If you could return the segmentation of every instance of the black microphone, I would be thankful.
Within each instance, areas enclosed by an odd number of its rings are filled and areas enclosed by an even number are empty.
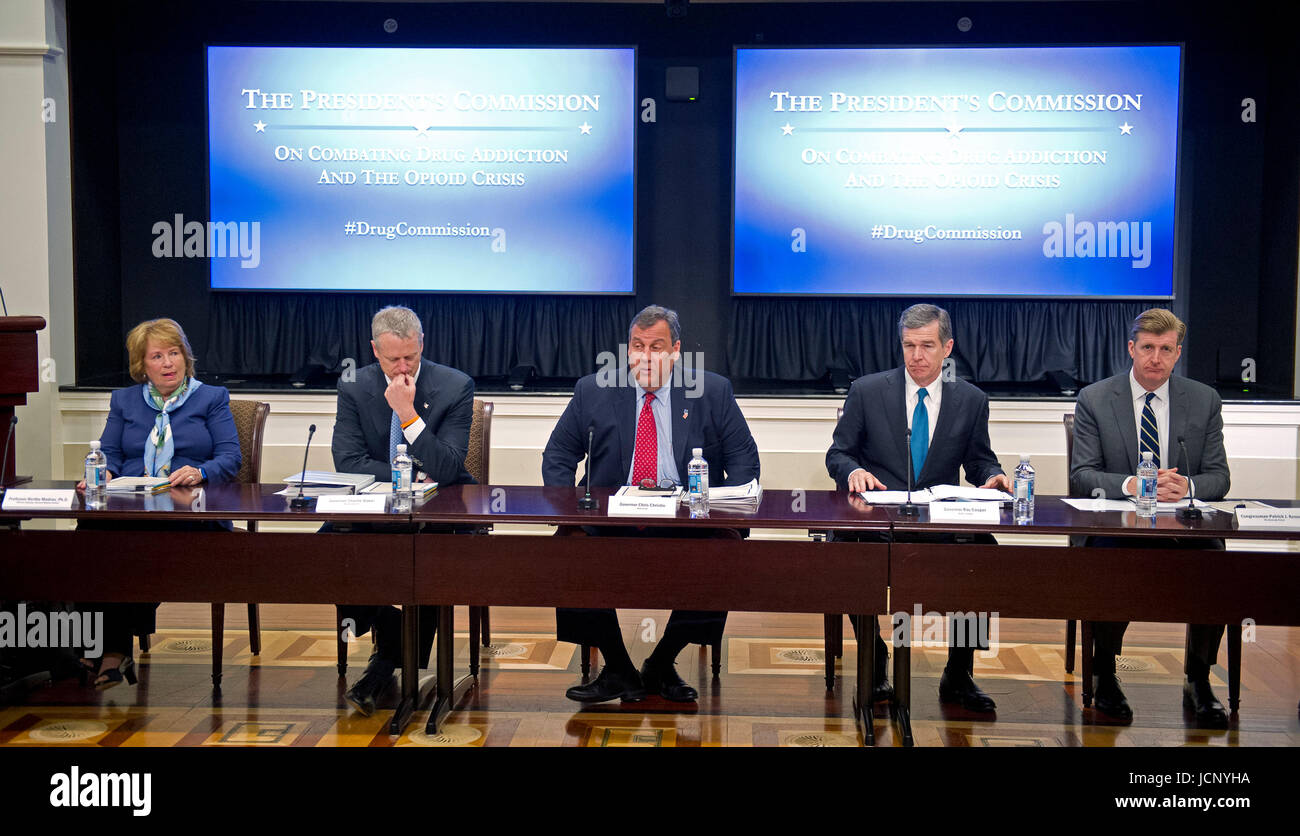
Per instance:
[[[303,492],[304,488],[308,453],[311,440],[316,430],[316,425],[312,423],[309,427],[309,434],[305,448],[303,465],[300,477],[299,494],[290,501],[290,507],[294,510],[309,510],[312,506],[314,497],[306,497]]]
[[[1203,516],[1201,509],[1195,507],[1194,487],[1190,472],[1190,465],[1183,437],[1179,436],[1178,441],[1182,455],[1182,461],[1187,471],[1185,475],[1188,481],[1189,497],[1189,506],[1179,510],[1178,515],[1180,519],[1201,519]]]
[[[9,448],[17,421],[16,415],[11,415],[11,419],[6,436],[2,463],[0,463],[0,497],[4,496],[6,489],[7,459]]]
[[[913,459],[911,453],[911,442],[912,430],[909,426],[906,437],[907,441],[906,447],[907,469],[907,502],[899,507],[898,512],[900,516],[908,516],[910,517],[919,516],[919,506],[913,503],[911,495],[913,484]]]
[[[597,502],[591,495],[591,457],[594,435],[594,424],[588,426],[588,441],[586,459],[584,467],[584,478],[586,485],[586,494],[578,500],[578,505],[579,510],[595,510],[599,507]]]

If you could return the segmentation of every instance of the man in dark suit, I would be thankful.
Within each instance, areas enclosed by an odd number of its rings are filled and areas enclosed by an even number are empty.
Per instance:
[[[727,379],[712,373],[697,370],[695,381],[686,381],[681,367],[673,374],[680,349],[680,326],[676,312],[653,305],[642,310],[630,324],[627,379],[615,369],[582,378],[549,439],[543,455],[543,481],[548,486],[574,486],[577,466],[587,454],[589,428],[593,434],[590,471],[580,483],[598,486],[685,484],[693,447],[699,447],[709,466],[710,486],[741,485],[759,477],[759,453]],[[598,702],[618,698],[632,702],[643,698],[648,688],[673,701],[696,701],[698,693],[675,672],[674,659],[690,643],[713,643],[721,638],[726,612],[674,611],[659,642],[638,675],[625,647],[614,610],[558,609],[557,634],[559,640],[599,647],[606,667],[592,684],[567,689],[567,697],[582,702]],[[660,529],[639,532],[616,526],[585,532],[607,536],[740,536],[732,530],[713,531]]]
[[[839,487],[857,493],[874,490],[902,490],[907,487],[909,461],[913,467],[915,489],[958,483],[960,465],[971,484],[1010,491],[1011,486],[991,449],[988,432],[988,398],[980,389],[955,377],[944,379],[942,361],[950,355],[954,344],[949,316],[942,308],[920,303],[905,310],[898,321],[905,366],[859,378],[851,386],[826,459],[826,468]],[[940,681],[940,700],[959,704],[971,711],[990,712],[996,709],[995,702],[976,686],[969,673],[975,648],[950,646],[948,663]],[[886,651],[883,641],[877,636],[874,700],[889,698],[893,693],[885,678]],[[936,535],[934,539],[956,542],[952,535]]]
[[[471,378],[459,371],[423,359],[423,327],[414,312],[404,307],[387,307],[373,317],[371,347],[377,362],[358,370],[354,380],[339,382],[336,420],[331,447],[335,469],[340,472],[372,474],[380,481],[392,481],[391,461],[399,444],[405,444],[418,472],[417,481],[430,480],[446,485],[473,481],[464,467],[473,413],[474,384]],[[368,715],[374,711],[375,697],[390,681],[401,659],[401,615],[394,606],[340,606],[340,618],[351,621],[358,636],[374,628],[376,649],[361,679],[346,693],[346,698],[359,712]],[[436,627],[437,607],[420,607],[421,644],[419,659],[427,661]]]
[[[1143,451],[1151,451],[1158,469],[1157,500],[1175,503],[1192,492],[1196,499],[1221,500],[1231,484],[1222,437],[1221,399],[1215,391],[1199,382],[1172,376],[1187,328],[1170,310],[1150,309],[1137,316],[1131,328],[1128,349],[1134,363],[1129,371],[1083,388],[1077,397],[1070,479],[1071,495],[1084,497],[1102,495],[1116,499],[1136,496],[1136,465]],[[1185,666],[1184,705],[1194,711],[1200,724],[1226,726],[1227,716],[1207,681],[1224,629],[1224,625],[1188,625]],[[1115,657],[1119,654],[1127,622],[1093,622],[1095,705],[1100,711],[1126,721],[1133,715],[1115,673]],[[1131,548],[1224,548],[1223,540],[1123,538],[1087,538],[1086,545]]]

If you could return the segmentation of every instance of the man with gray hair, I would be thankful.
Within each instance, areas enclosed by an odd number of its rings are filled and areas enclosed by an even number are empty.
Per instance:
[[[839,487],[870,501],[868,491],[906,489],[910,466],[914,489],[959,482],[959,467],[963,467],[970,484],[1009,491],[1012,487],[991,448],[988,431],[988,396],[973,385],[954,376],[944,379],[943,364],[955,346],[948,312],[931,304],[916,304],[904,310],[898,322],[903,358],[903,367],[861,377],[852,383],[826,459],[826,468]],[[968,710],[983,713],[995,711],[995,702],[976,686],[969,673],[975,648],[950,646],[947,664],[939,685],[940,701],[960,704]],[[885,645],[877,636],[874,700],[889,698],[893,693],[885,678]],[[836,532],[836,539],[854,539],[846,532]]]
[[[423,330],[419,318],[408,308],[393,305],[377,312],[373,318],[371,347],[377,362],[357,370],[354,380],[339,382],[336,419],[331,447],[336,471],[372,474],[378,481],[391,481],[391,464],[398,444],[405,443],[422,478],[446,485],[474,481],[464,467],[473,413],[474,380],[460,371],[423,359]],[[374,628],[376,651],[363,675],[345,697],[363,715],[373,713],[376,697],[390,681],[401,658],[401,615],[394,606],[340,606],[340,619],[351,619],[359,636]],[[427,661],[436,625],[436,607],[420,607],[421,644],[419,659]]]
[[[676,312],[653,304],[642,310],[630,323],[628,345],[629,373],[623,386],[597,373],[578,380],[573,396],[547,442],[543,457],[544,485],[574,487],[578,463],[584,460],[591,438],[591,460],[580,484],[611,488],[624,485],[675,486],[685,483],[693,448],[699,447],[709,466],[710,486],[742,485],[759,477],[759,453],[727,379],[701,370],[699,389],[686,389],[672,372],[680,352],[680,326]],[[699,694],[676,673],[673,660],[688,643],[715,644],[721,640],[726,612],[674,610],[657,646],[639,672],[630,659],[614,610],[558,609],[557,639],[599,648],[606,665],[593,683],[571,687],[565,695],[578,702],[591,703],[615,699],[639,702],[649,690],[675,702],[694,702]],[[735,529],[664,528],[641,531],[627,527],[607,526],[559,531],[569,535],[638,536],[638,547],[671,548],[664,540],[671,537],[741,537]]]

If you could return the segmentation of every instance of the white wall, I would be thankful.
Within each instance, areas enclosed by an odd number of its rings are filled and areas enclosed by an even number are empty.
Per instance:
[[[67,169],[66,72],[63,76],[62,120],[47,122],[41,117],[48,77],[57,79],[60,70],[46,67],[62,50],[48,42],[49,33],[60,28],[46,22],[62,8],[45,0],[4,0],[0,23],[0,184],[0,277],[10,315],[38,315],[67,329],[66,340],[71,341],[70,301],[62,297],[70,292],[70,221],[52,239],[50,225],[51,211],[57,216],[68,216]],[[39,391],[28,396],[28,405],[18,408],[17,472],[47,479],[57,472],[56,461],[61,453],[56,375],[47,360],[53,357],[52,326],[38,334],[38,353],[44,369]],[[51,183],[47,165],[49,136],[63,133],[64,159],[54,167],[65,174]],[[68,283],[53,291],[50,264],[53,240]],[[60,295],[61,304],[51,305],[54,295]],[[57,193],[53,200],[46,198],[49,191]]]
[[[764,487],[776,489],[827,489],[835,487],[825,471],[824,456],[830,444],[840,399],[740,398],[739,403],[759,447]],[[1296,459],[1300,452],[1300,404],[1230,403],[1224,404],[1225,446],[1232,474],[1233,497],[1293,499],[1300,495]],[[993,401],[990,410],[991,445],[1008,473],[1013,469],[1021,453],[1029,453],[1038,473],[1038,493],[1049,495],[1067,493],[1065,441],[1061,415],[1073,411],[1073,401]],[[551,430],[567,404],[568,398],[495,394],[481,396],[495,403],[489,480],[496,484],[541,484],[541,455]],[[264,446],[263,482],[275,481],[300,469],[307,425],[317,424],[309,462],[312,469],[333,469],[329,450],[336,399],[330,395],[292,394],[245,396],[235,393],[232,397],[264,400],[272,404]],[[108,393],[66,392],[60,398],[65,466],[61,478],[76,478],[88,443],[102,432],[108,408]]]

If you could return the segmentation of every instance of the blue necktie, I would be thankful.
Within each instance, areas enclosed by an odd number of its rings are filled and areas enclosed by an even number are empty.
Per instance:
[[[397,445],[404,442],[404,435],[402,431],[401,423],[395,411],[392,413],[392,421],[390,427],[389,462],[391,462],[396,456],[397,452]]]
[[[1156,468],[1160,468],[1160,455],[1159,432],[1151,402],[1155,395],[1154,391],[1147,393],[1141,417],[1141,429],[1139,441],[1139,460],[1142,453],[1149,450],[1153,453],[1152,458]]]
[[[928,411],[924,402],[928,394],[926,388],[919,388],[918,393],[918,398],[912,419],[911,452],[913,467],[913,482],[918,481],[927,455],[929,430]]]

